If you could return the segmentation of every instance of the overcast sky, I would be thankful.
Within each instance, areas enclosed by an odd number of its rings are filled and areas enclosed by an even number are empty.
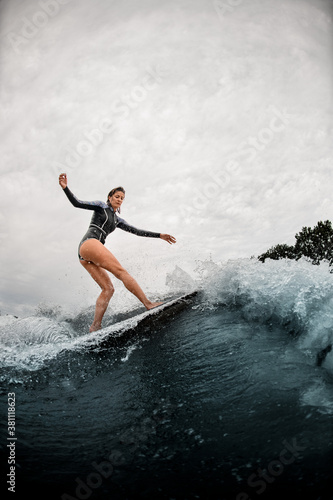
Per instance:
[[[328,0],[139,0],[2,0],[0,4],[1,26],[1,243],[1,312],[22,314],[41,303],[82,307],[96,301],[97,287],[77,261],[77,246],[89,223],[91,214],[71,206],[58,184],[58,173],[67,172],[70,189],[82,200],[105,200],[110,189],[118,185],[125,186],[126,196],[121,215],[132,224],[145,229],[173,234],[179,242],[172,247],[161,241],[139,238],[118,230],[107,238],[107,246],[147,290],[155,291],[177,265],[191,274],[198,260],[212,259],[217,262],[258,255],[277,243],[294,243],[294,235],[304,226],[313,226],[319,220],[332,219],[333,45],[332,2]]]

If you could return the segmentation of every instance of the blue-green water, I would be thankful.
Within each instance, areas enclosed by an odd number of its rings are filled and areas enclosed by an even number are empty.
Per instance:
[[[2,317],[1,422],[4,470],[8,469],[7,426],[7,394],[14,391],[16,399],[16,492],[14,498],[27,498],[28,491],[46,499],[227,499],[279,499],[286,495],[295,498],[332,499],[333,431],[333,398],[332,351],[318,367],[317,354],[332,341],[333,313],[330,308],[333,298],[332,276],[324,265],[317,267],[305,262],[270,262],[264,265],[250,259],[204,269],[197,283],[200,292],[184,309],[144,330],[137,328],[133,337],[127,339],[125,331],[116,346],[84,341],[88,317],[64,318],[57,313],[26,318]]]

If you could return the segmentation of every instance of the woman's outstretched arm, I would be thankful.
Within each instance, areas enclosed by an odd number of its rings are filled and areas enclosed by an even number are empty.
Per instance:
[[[135,227],[128,224],[125,220],[118,217],[118,222],[119,220],[117,227],[125,231],[129,232],[138,236],[157,238],[160,238],[166,241],[171,244],[176,243],[176,239],[172,236],[171,235],[158,233],[145,230],[139,229]]]
[[[68,187],[67,179],[67,175],[64,173],[59,175],[59,183],[67,197],[74,207],[91,210],[99,210],[99,209],[107,207],[108,206],[104,203],[100,201],[82,201],[77,198],[76,197],[70,190]]]

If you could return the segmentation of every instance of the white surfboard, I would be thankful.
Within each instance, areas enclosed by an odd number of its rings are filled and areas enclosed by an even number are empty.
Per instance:
[[[129,338],[138,334],[145,334],[152,330],[154,326],[163,321],[170,321],[174,315],[187,307],[198,293],[196,290],[189,293],[167,301],[160,305],[148,311],[145,311],[130,318],[123,320],[94,332],[78,337],[74,343],[74,348],[88,346],[92,348],[97,346],[102,347],[106,347],[109,345],[116,345]]]

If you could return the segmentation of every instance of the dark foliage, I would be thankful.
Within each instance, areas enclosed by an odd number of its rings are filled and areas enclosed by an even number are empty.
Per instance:
[[[330,266],[333,265],[333,230],[331,222],[328,220],[324,222],[319,221],[313,229],[309,227],[303,227],[302,231],[295,235],[296,242],[294,246],[283,244],[278,244],[259,256],[258,259],[262,262],[269,258],[274,260],[285,259],[285,258],[298,260],[302,257],[308,258],[313,264],[318,265],[322,261],[328,261]]]
[[[269,258],[270,259],[277,260],[285,258],[291,259],[295,259],[295,256],[294,247],[286,244],[279,244],[273,247],[272,247],[264,253],[257,258],[262,262],[266,262],[264,261]]]

